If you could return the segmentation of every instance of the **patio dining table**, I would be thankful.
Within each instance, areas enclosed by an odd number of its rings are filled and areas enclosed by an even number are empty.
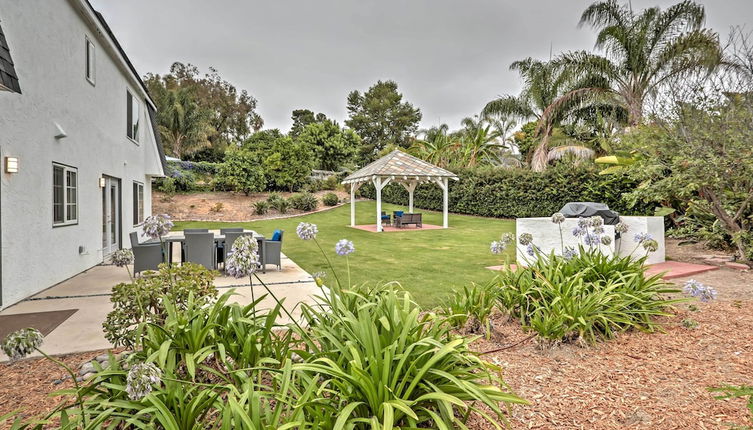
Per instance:
[[[172,231],[162,238],[162,241],[167,244],[169,261],[173,262],[173,244],[178,243],[182,249],[185,244],[185,233],[181,231]],[[265,267],[266,268],[264,252],[265,237],[253,230],[247,230],[247,229],[242,232],[252,234],[257,241],[259,258],[262,266],[262,273],[266,273]],[[221,234],[219,230],[209,230],[209,233],[214,233],[214,238],[215,246],[219,246],[220,244],[224,244],[225,239],[225,235]],[[161,241],[155,239],[147,241],[151,243],[158,243]]]

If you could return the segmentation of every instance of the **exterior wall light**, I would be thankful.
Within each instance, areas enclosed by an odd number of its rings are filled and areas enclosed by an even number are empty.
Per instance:
[[[99,179],[99,184],[100,188],[105,188],[106,184],[106,180],[105,177],[101,176]]]
[[[5,157],[5,169],[6,173],[18,173],[19,167],[19,159],[15,157]]]

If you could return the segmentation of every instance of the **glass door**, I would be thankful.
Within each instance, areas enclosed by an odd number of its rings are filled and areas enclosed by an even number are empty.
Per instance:
[[[103,208],[102,224],[103,242],[102,240],[103,257],[119,249],[120,245],[121,218],[120,201],[120,183],[119,179],[108,177],[104,177],[104,181],[105,185],[102,189],[102,210]]]

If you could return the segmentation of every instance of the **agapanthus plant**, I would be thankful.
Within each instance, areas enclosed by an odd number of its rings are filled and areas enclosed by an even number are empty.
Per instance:
[[[152,392],[154,386],[159,386],[161,383],[162,372],[157,366],[152,363],[140,363],[132,366],[127,375],[126,384],[126,390],[131,400],[139,401]]]
[[[717,295],[717,291],[712,287],[704,284],[694,279],[692,279],[685,282],[683,289],[683,291],[690,296],[698,298],[701,302],[707,302],[716,299]]]
[[[236,278],[249,277],[249,284],[251,291],[252,302],[256,303],[253,284],[253,276],[257,269],[260,263],[257,240],[251,235],[242,235],[235,240],[225,262],[225,269],[226,273]]]
[[[304,222],[301,222],[297,227],[296,232],[299,238],[303,240],[310,240],[315,239],[318,232],[318,228],[317,228],[316,224]]]
[[[167,235],[170,232],[174,225],[169,215],[165,214],[161,214],[159,215],[152,215],[146,218],[143,224],[142,231],[144,236],[148,237],[154,240],[159,240],[164,251],[163,236]],[[165,253],[165,259],[169,253]]]
[[[47,359],[62,368],[68,373],[74,384],[77,398],[77,402],[81,411],[81,418],[85,429],[87,422],[86,415],[84,414],[83,401],[78,383],[77,376],[70,367],[63,362],[50,356],[40,349],[44,337],[38,329],[30,327],[18,330],[7,335],[0,345],[0,349],[9,357],[11,361],[19,360],[29,355],[35,351],[39,353]]]
[[[111,256],[111,260],[112,264],[118,267],[125,267],[129,275],[129,277],[133,282],[133,277],[129,268],[128,269],[128,265],[133,264],[134,260],[134,255],[132,249],[121,249],[114,252]]]

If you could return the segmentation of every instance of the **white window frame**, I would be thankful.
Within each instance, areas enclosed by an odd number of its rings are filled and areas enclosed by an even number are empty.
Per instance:
[[[141,105],[139,100],[132,94],[130,90],[127,90],[126,116],[127,128],[127,137],[132,141],[138,145],[141,131],[140,123],[141,124],[140,118],[141,110]],[[136,121],[135,128],[133,121],[135,117]]]
[[[96,79],[96,47],[89,37],[85,37],[85,76],[87,80],[90,84],[95,85]]]
[[[144,193],[145,191],[143,183],[137,181],[133,181],[132,185],[133,201],[133,225],[136,226],[141,225],[144,221],[144,214],[145,210],[144,203]]]
[[[74,167],[58,163],[52,163],[52,170],[53,175],[52,180],[52,187],[53,194],[52,198],[53,208],[53,227],[72,225],[78,224],[79,205],[78,186],[78,170]],[[55,211],[56,202],[55,177],[55,173],[56,169],[62,169],[62,215],[63,221],[56,220]],[[68,182],[72,173],[75,177],[72,185]],[[73,207],[73,216],[69,218],[69,208]],[[72,200],[69,195],[71,189],[73,193]]]

